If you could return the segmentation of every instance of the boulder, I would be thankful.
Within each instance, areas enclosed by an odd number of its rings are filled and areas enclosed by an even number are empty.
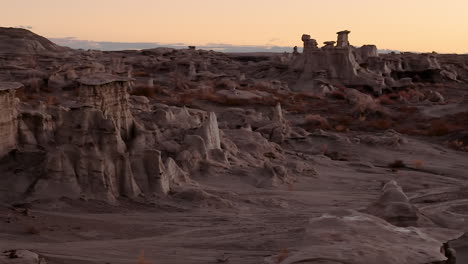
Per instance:
[[[47,263],[45,259],[41,256],[36,253],[33,252],[28,250],[8,250],[0,254],[0,263],[3,264],[45,264]]]
[[[406,227],[411,226],[421,226],[430,227],[434,226],[431,220],[426,217],[420,212],[418,208],[411,204],[408,198],[396,181],[391,181],[384,185],[381,195],[378,200],[366,208],[364,212],[379,217],[396,226]]]

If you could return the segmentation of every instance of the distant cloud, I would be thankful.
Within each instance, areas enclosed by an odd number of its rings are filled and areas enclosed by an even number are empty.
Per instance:
[[[279,42],[281,39],[279,38],[273,38],[269,40],[269,43]]]
[[[24,29],[31,30],[34,28],[31,26],[26,26],[20,25],[15,27],[16,28],[21,28]]]

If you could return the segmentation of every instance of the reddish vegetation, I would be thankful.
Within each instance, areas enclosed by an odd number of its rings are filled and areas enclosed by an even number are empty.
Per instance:
[[[279,263],[280,263],[285,260],[285,259],[289,257],[289,250],[287,249],[283,249],[278,255],[276,259],[278,264]]]
[[[389,164],[388,167],[393,169],[404,168],[406,167],[406,164],[401,160],[395,160],[395,161]]]
[[[452,148],[457,150],[462,151],[468,152],[468,145],[463,142],[463,141],[458,140],[454,140],[449,142],[448,141],[448,146]]]
[[[326,130],[332,129],[331,128],[326,118],[316,114],[309,114],[305,116],[303,127],[308,130],[312,130],[318,128]]]
[[[134,88],[130,92],[130,94],[133,95],[140,96],[153,97],[157,95],[157,88],[153,87],[143,86],[138,86]]]
[[[40,230],[37,227],[33,226],[27,226],[25,231],[27,231],[25,232],[32,235],[36,235],[40,234]]]
[[[150,74],[148,72],[142,71],[133,71],[132,73],[134,77],[150,77]]]

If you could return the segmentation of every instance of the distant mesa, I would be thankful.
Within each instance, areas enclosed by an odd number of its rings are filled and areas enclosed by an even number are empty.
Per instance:
[[[0,54],[32,54],[44,52],[53,52],[66,51],[70,48],[63,47],[55,44],[49,40],[30,31],[25,29],[19,28],[10,28],[0,27]]]

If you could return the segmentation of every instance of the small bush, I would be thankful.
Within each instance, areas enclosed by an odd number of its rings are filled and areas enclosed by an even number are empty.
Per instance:
[[[282,249],[280,253],[278,254],[276,258],[278,264],[279,263],[280,263],[284,261],[285,259],[289,257],[289,253],[290,254],[288,249]]]
[[[334,127],[337,132],[345,132],[349,131],[349,128],[347,126],[343,125],[337,125]]]
[[[376,119],[378,120],[373,120],[368,122],[368,127],[375,129],[381,130],[385,130],[389,129],[393,127],[393,123],[391,120],[387,119]]]
[[[140,86],[132,89],[130,93],[132,95],[139,96],[154,97],[156,94],[156,89],[151,87],[145,86]]]
[[[178,98],[179,103],[183,105],[189,106],[193,104],[194,96],[193,94],[187,93],[182,93],[184,94],[180,94]]]
[[[317,114],[309,114],[305,116],[305,118],[303,126],[307,129],[314,129],[318,128],[323,129],[330,129],[330,126],[326,118],[323,117]]]
[[[448,134],[452,131],[451,130],[448,124],[440,120],[438,120],[431,122],[431,123],[428,133],[429,136],[443,136]]]
[[[36,235],[40,234],[40,230],[37,227],[33,226],[29,226],[25,228],[27,229],[25,230],[27,234]]]
[[[406,167],[406,164],[401,160],[396,160],[393,162],[388,164],[388,167],[393,169],[404,168]]]
[[[144,250],[142,250],[139,255],[137,264],[150,264],[145,258],[144,254]]]
[[[135,77],[150,77],[150,73],[143,71],[134,71],[133,73],[132,71],[132,76]]]
[[[381,103],[379,104],[386,105],[392,105],[396,103],[396,101],[392,99],[387,95],[384,95],[382,96],[377,100]]]
[[[49,105],[58,105],[58,100],[56,96],[47,96],[46,99],[46,104]]]
[[[400,106],[402,107],[398,107],[397,109],[400,113],[409,114],[414,114],[419,112],[418,108],[414,107],[404,106]]]
[[[420,160],[416,160],[412,161],[413,168],[414,167],[418,169],[421,169],[424,165],[424,161]]]
[[[39,98],[38,94],[34,92],[26,91],[25,88],[20,88],[15,92],[15,96],[20,99],[20,101],[26,102],[29,101],[36,100]]]
[[[449,147],[456,150],[468,152],[468,145],[465,145],[463,141],[457,140],[455,140],[448,143]]]

